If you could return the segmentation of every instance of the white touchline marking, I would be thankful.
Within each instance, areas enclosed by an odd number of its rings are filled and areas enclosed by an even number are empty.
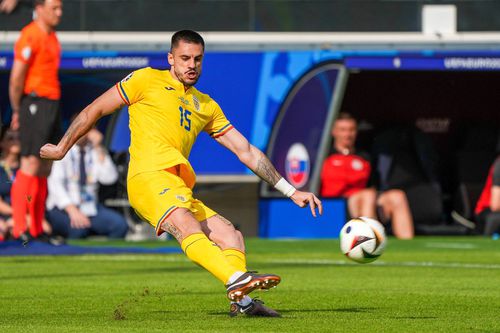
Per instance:
[[[417,267],[425,267],[448,268],[457,268],[480,269],[500,269],[500,264],[487,264],[465,263],[451,263],[429,262],[390,262],[378,261],[363,265],[346,261],[340,260],[318,259],[286,259],[276,260],[266,260],[261,262],[273,263],[277,264],[284,263],[288,264],[319,265],[334,265],[357,266],[394,266]]]
[[[353,266],[367,267],[368,266],[384,266],[419,267],[452,268],[479,269],[500,269],[500,264],[461,263],[453,262],[433,262],[429,261],[419,262],[412,261],[400,262],[386,262],[381,260],[364,265],[359,264],[344,260],[318,259],[272,259],[266,260],[258,259],[254,261],[254,265],[260,263],[285,264],[318,265],[330,265]],[[172,255],[167,255],[93,255],[72,256],[71,260],[94,261],[112,261],[121,262],[129,261],[178,262],[190,262],[190,260],[180,255]]]
[[[427,242],[426,247],[431,248],[439,248],[458,249],[473,249],[478,248],[478,246],[474,244],[468,243],[428,243]]]

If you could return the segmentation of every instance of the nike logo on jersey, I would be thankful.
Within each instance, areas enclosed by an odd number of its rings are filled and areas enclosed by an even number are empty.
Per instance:
[[[165,89],[169,91],[174,90],[176,90],[174,88],[169,86],[170,87],[164,87]]]

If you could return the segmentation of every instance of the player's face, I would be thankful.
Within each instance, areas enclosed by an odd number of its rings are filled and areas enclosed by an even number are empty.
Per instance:
[[[45,0],[44,4],[37,6],[36,11],[37,17],[50,27],[55,28],[60,22],[63,13],[62,8],[62,0]]]
[[[353,147],[355,143],[357,134],[357,125],[355,121],[350,119],[342,119],[336,121],[332,130],[332,134],[336,144],[343,147]]]
[[[200,44],[189,43],[181,40],[177,46],[168,54],[168,61],[171,66],[171,71],[174,77],[187,87],[195,85],[201,75],[202,65],[202,61],[204,53],[203,46]]]

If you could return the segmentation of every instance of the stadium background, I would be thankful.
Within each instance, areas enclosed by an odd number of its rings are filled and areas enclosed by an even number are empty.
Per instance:
[[[416,126],[430,134],[441,157],[437,173],[442,190],[440,215],[434,224],[440,227],[426,231],[433,233],[465,233],[464,229],[456,228],[450,214],[455,208],[470,216],[461,199],[463,192],[458,163],[463,156],[480,156],[473,182],[482,183],[497,148],[492,139],[497,137],[500,117],[497,110],[499,99],[496,89],[500,80],[500,41],[498,13],[500,4],[496,1],[164,1],[64,1],[64,16],[58,31],[64,50],[61,77],[63,88],[63,109],[66,124],[73,113],[135,68],[146,66],[164,67],[171,31],[186,28],[198,29],[207,39],[207,53],[204,72],[198,87],[217,100],[233,123],[258,147],[269,151],[274,149],[269,143],[278,115],[296,82],[319,64],[331,63],[340,64],[344,72],[326,95],[336,103],[325,103],[324,117],[315,123],[320,134],[316,139],[320,147],[311,161],[311,189],[317,189],[317,173],[313,170],[327,152],[325,132],[338,109],[348,110],[368,125],[360,137],[361,145],[370,143],[376,130],[383,126],[407,127]],[[256,178],[233,157],[206,137],[202,136],[192,152],[192,161],[200,177],[200,197],[232,220],[249,236],[282,237],[334,237],[345,218],[341,200],[327,200],[327,215],[321,219],[325,223],[312,225],[306,215],[286,215],[288,204],[272,195],[265,187],[260,188]],[[13,14],[1,16],[0,27],[3,31],[0,58],[0,100],[4,123],[10,120],[7,91],[8,72],[12,61],[11,50],[19,29],[31,19],[31,6],[22,2]],[[426,31],[423,16],[424,5],[453,5],[456,11],[456,31]],[[123,160],[124,137],[116,120],[106,119],[99,125],[108,135],[108,142],[117,159]],[[107,195],[109,199],[123,199],[123,188],[114,188]],[[314,110],[318,96],[304,96]],[[474,143],[478,133],[491,133],[478,144]],[[209,151],[221,158],[205,163]],[[107,201],[112,204],[128,210],[123,201]],[[284,165],[277,166],[284,173]],[[293,228],[283,228],[293,223]]]

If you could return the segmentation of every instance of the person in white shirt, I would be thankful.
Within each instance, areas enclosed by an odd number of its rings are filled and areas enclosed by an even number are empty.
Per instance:
[[[113,238],[122,238],[126,235],[128,228],[126,221],[119,213],[106,207],[98,202],[98,184],[108,185],[113,184],[118,178],[116,167],[102,144],[103,135],[97,129],[91,129],[89,133],[81,138],[62,160],[54,162],[52,170],[48,180],[47,217],[53,229],[53,234],[69,238],[83,238],[89,235],[101,235]]]

